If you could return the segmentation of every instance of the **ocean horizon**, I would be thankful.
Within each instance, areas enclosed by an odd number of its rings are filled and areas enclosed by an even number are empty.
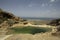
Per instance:
[[[57,18],[47,18],[39,17],[41,18],[37,17],[22,17],[23,19],[30,20],[50,20],[59,19]]]

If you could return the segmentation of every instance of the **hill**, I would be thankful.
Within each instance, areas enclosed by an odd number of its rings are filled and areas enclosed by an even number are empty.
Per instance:
[[[12,25],[17,24],[21,22],[27,21],[23,19],[19,17],[18,17],[13,14],[9,12],[3,11],[5,10],[0,9],[0,33],[2,33],[9,30],[10,27],[12,27]]]

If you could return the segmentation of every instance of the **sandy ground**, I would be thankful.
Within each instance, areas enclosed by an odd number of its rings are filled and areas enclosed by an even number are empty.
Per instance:
[[[38,34],[33,35],[31,34],[16,34],[6,39],[7,40],[60,40],[60,38],[55,36],[52,36],[51,33],[40,33]]]
[[[0,35],[0,40],[4,40],[13,35]]]

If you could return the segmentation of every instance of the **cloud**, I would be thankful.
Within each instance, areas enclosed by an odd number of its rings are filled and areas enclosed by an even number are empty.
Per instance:
[[[50,5],[46,3],[42,3],[41,6],[44,7],[48,6]]]
[[[54,2],[56,0],[50,0],[50,2]]]
[[[50,0],[50,2],[57,2],[59,0]]]
[[[29,4],[28,7],[32,7],[34,5]]]
[[[32,3],[28,4],[28,7],[34,7],[38,5],[37,3]]]
[[[40,6],[44,7],[46,5],[44,3]]]

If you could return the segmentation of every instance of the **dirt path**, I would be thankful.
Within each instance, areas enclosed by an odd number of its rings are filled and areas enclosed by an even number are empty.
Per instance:
[[[0,35],[0,40],[4,40],[9,37],[13,35]]]

